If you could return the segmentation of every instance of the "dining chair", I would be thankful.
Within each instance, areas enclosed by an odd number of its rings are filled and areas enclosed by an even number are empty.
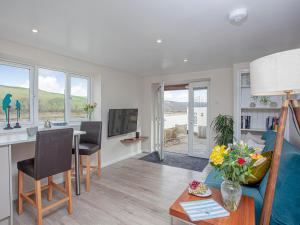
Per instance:
[[[67,210],[69,214],[72,214],[72,204],[71,181],[72,148],[73,130],[72,128],[62,129],[38,131],[36,136],[35,151],[35,157],[30,159],[17,162],[18,174],[18,207],[17,211],[19,215],[23,213],[23,199],[36,208],[37,212],[37,224],[42,225],[42,221],[43,213],[61,204],[67,203]],[[63,193],[65,197],[43,208],[42,205],[42,199],[41,194],[43,190],[48,190],[47,197],[48,201],[52,201],[54,188]],[[23,184],[24,174],[25,174],[34,179],[35,187],[33,191],[25,192],[23,190]],[[58,184],[53,181],[53,176],[64,172],[65,179],[65,183],[64,187]],[[48,184],[42,186],[41,181],[44,177],[48,179]],[[30,196],[35,195],[34,201]]]

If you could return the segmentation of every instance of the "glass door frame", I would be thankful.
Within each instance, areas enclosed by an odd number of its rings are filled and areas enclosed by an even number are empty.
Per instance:
[[[205,81],[201,82],[193,82],[189,84],[189,92],[188,113],[188,155],[195,157],[207,158],[210,156],[196,153],[193,148],[194,144],[194,90],[197,88],[207,88],[207,118],[206,139],[206,145],[209,150],[210,148],[210,82],[208,81]]]
[[[164,160],[164,81],[161,81],[159,85],[155,85],[154,96],[154,150],[158,152],[160,160]]]

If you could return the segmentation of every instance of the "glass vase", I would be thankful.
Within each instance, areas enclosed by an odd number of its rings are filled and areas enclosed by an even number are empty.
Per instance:
[[[221,193],[224,205],[225,208],[230,211],[236,211],[240,202],[242,194],[242,190],[240,184],[236,182],[233,182],[229,180],[224,180],[221,185]]]

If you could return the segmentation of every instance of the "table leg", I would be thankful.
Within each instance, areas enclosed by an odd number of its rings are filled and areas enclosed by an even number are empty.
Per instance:
[[[173,225],[173,216],[171,216],[170,219],[170,224]]]
[[[79,135],[75,135],[74,137],[75,141],[75,187],[76,195],[80,195],[80,178],[79,161],[79,140],[80,136]]]

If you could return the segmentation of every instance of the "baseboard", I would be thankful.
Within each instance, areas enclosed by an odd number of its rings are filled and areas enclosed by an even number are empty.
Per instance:
[[[114,164],[123,160],[125,160],[135,156],[136,155],[142,153],[140,152],[134,152],[136,153],[131,153],[123,156],[116,159],[105,162],[102,163],[102,168],[105,167],[109,166],[110,165]]]

